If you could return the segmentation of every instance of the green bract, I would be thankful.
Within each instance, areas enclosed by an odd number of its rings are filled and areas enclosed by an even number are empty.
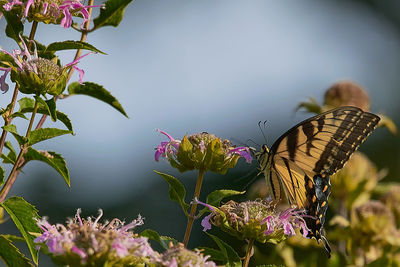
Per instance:
[[[44,95],[47,93],[53,95],[57,95],[61,94],[64,90],[66,86],[68,71],[71,67],[63,68],[59,66],[54,61],[42,58],[31,60],[30,65],[36,67],[37,73],[35,71],[27,69],[18,70],[17,68],[13,67],[11,71],[11,77],[12,81],[17,83],[19,87],[19,91],[23,93],[28,94]]]
[[[202,133],[189,136],[185,135],[180,144],[176,155],[176,159],[171,157],[170,160],[172,166],[183,172],[188,170],[201,169],[205,171],[211,171],[223,174],[225,174],[229,168],[232,168],[236,165],[240,155],[228,152],[233,148],[229,141],[230,140],[222,140],[214,135],[206,133]]]

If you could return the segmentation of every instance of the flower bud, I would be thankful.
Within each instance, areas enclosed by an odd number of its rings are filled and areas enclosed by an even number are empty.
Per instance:
[[[369,97],[365,90],[362,86],[355,83],[351,81],[339,81],[331,86],[326,92],[324,97],[325,101],[324,105],[329,106],[328,110],[329,109],[341,106],[354,106],[358,107],[364,111],[369,111],[370,107],[370,102]]]
[[[53,95],[58,95],[62,93],[66,87],[67,77],[68,76],[67,71],[70,68],[63,68],[57,65],[54,61],[43,58],[38,58],[26,62],[22,69],[13,69],[11,72],[11,80],[17,83],[19,87],[19,91],[26,94],[30,94],[43,95],[47,93]]]
[[[171,140],[168,142],[163,142],[156,148],[155,159],[157,162],[160,156],[167,158],[170,162],[171,166],[182,172],[190,170],[198,170],[211,171],[223,174],[225,174],[229,168],[233,168],[241,156],[245,158],[249,164],[252,160],[250,152],[248,147],[238,147],[232,146],[229,140],[223,140],[212,134],[205,133],[195,134],[188,136],[186,134],[182,140],[176,140],[164,131],[160,131]]]

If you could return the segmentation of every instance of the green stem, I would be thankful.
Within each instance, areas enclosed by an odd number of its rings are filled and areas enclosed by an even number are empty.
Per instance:
[[[19,90],[17,85],[15,85],[10,108],[9,115],[11,115],[13,112],[17,98]],[[7,131],[3,130],[0,139],[0,156],[2,155],[2,151],[4,147],[5,139],[6,141]],[[38,23],[39,22],[34,21],[32,24],[31,30],[29,36],[29,40],[33,40],[37,29]],[[4,126],[8,125],[11,123],[12,119],[10,116],[6,116]],[[27,46],[29,50],[32,44],[30,41],[27,45]]]
[[[193,205],[192,203],[190,214],[188,218],[188,221],[185,233],[183,242],[184,246],[187,246],[190,236],[192,228],[194,222],[195,214],[197,209],[197,205],[195,202]],[[200,169],[199,172],[196,185],[194,196],[195,200],[199,198],[203,180],[204,176],[204,169]]]
[[[28,144],[24,144],[21,148],[12,170],[11,171],[4,186],[3,187],[0,192],[0,203],[4,201],[11,188],[15,182],[17,177],[16,173],[20,164],[23,164],[24,159],[23,158],[24,153],[25,153],[28,148]],[[32,127],[38,107],[38,102],[35,98],[35,103],[34,107],[30,121],[25,137],[28,139],[31,132]]]
[[[251,255],[252,257],[252,252],[255,239],[250,239],[248,244],[247,246],[245,258],[244,257],[243,267],[248,267],[250,261]]]
[[[88,16],[88,20],[85,22],[84,27],[84,29],[86,30],[82,31],[80,41],[82,42],[86,42],[88,31],[90,24],[90,20],[92,12],[92,8],[89,8],[88,11],[89,15]],[[47,117],[48,116],[44,114],[40,119],[35,129],[38,129],[42,127]],[[71,78],[74,71],[74,68],[70,68],[67,78],[67,84]],[[78,59],[81,55],[82,53],[82,49],[78,49],[75,55],[74,60]],[[90,6],[94,5],[94,0],[89,0],[88,5]],[[58,98],[59,97],[55,97],[55,102]]]

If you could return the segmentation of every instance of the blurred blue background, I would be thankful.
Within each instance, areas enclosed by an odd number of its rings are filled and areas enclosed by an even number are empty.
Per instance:
[[[206,131],[241,144],[251,139],[260,144],[265,142],[257,125],[258,121],[268,120],[266,131],[269,145],[285,130],[310,115],[294,111],[298,103],[312,96],[321,102],[325,91],[332,83],[344,79],[351,79],[363,85],[371,96],[371,112],[384,113],[399,123],[400,47],[399,4],[395,1],[385,1],[386,5],[372,1],[221,1],[137,0],[127,8],[124,19],[118,28],[104,28],[89,35],[87,41],[109,55],[91,55],[83,59],[78,66],[85,70],[84,80],[101,84],[120,101],[130,118],[126,118],[109,106],[85,96],[76,96],[57,102],[58,109],[68,114],[73,124],[76,136],[64,136],[44,142],[36,148],[60,152],[66,159],[71,175],[71,188],[67,187],[62,178],[47,165],[37,162],[29,162],[9,195],[21,195],[40,210],[40,215],[50,216],[50,222],[64,222],[66,217],[72,217],[77,208],[83,208],[83,216],[96,215],[99,207],[105,211],[104,218],[111,219],[116,216],[129,221],[141,214],[147,219],[141,229],[152,228],[163,234],[182,240],[186,221],[179,207],[168,200],[168,186],[153,170],[170,173],[180,178],[188,188],[188,202],[195,186],[195,173],[179,173],[164,161],[154,162],[154,148],[166,138],[154,130],[160,128],[178,139],[188,134]],[[379,128],[361,148],[381,167],[389,167],[389,179],[396,180],[400,173],[399,161],[400,141],[385,130]],[[241,190],[246,183],[242,178],[258,167],[255,161],[251,166],[242,162],[225,176],[206,174],[202,197],[214,189],[227,188]],[[79,40],[79,33],[52,25],[40,25],[35,39],[44,44],[67,39]],[[4,35],[5,19],[0,19],[0,46],[7,50],[16,49],[15,44]],[[12,90],[0,97],[1,107],[8,104],[12,95]],[[65,52],[59,54],[64,65],[72,60],[73,54]],[[12,223],[0,224],[0,232],[7,232]],[[45,126],[54,127],[53,121],[47,120]],[[195,235],[201,235],[201,229],[196,225]],[[199,245],[195,237],[191,243],[192,247]],[[25,34],[30,30],[27,24]],[[75,73],[73,80],[79,79]]]

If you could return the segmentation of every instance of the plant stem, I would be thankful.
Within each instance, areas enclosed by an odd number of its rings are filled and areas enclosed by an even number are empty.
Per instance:
[[[82,42],[86,42],[88,31],[90,25],[90,21],[92,12],[92,8],[89,8],[88,11],[89,15],[88,16],[88,20],[85,22],[84,27],[85,30],[83,31],[82,32],[80,40]],[[44,114],[39,121],[35,129],[38,129],[42,127],[47,117],[48,116]],[[71,78],[74,71],[74,68],[71,68],[68,73],[67,79],[67,83]],[[82,49],[78,49],[75,55],[74,60],[78,59],[81,55],[82,51]],[[94,5],[94,0],[89,0],[88,5],[90,6]],[[59,97],[55,97],[55,102],[58,98]]]
[[[248,244],[247,247],[245,258],[243,263],[243,267],[248,267],[250,259],[252,255],[253,245],[255,240],[254,239],[250,239]]]
[[[184,241],[183,242],[184,246],[187,246],[190,236],[197,208],[197,204],[195,202],[193,205],[192,203],[190,214],[188,218],[188,221],[184,237]],[[199,172],[197,180],[196,185],[194,196],[195,199],[199,198],[200,193],[204,176],[204,169],[200,169]]]
[[[24,144],[21,148],[12,170],[11,171],[7,180],[0,192],[0,203],[4,201],[11,188],[15,181],[17,177],[16,173],[20,164],[23,164],[24,159],[23,158],[24,153],[25,153],[28,148],[28,144]],[[37,112],[38,106],[38,102],[35,98],[35,103],[34,107],[30,121],[25,137],[28,138],[31,132],[31,130],[35,116]]]
[[[13,112],[17,98],[19,90],[17,85],[15,85],[10,108],[9,114],[10,116]],[[7,131],[3,130],[0,139],[0,156],[2,155],[2,151],[4,147],[4,145],[6,138],[7,135]],[[32,24],[31,30],[29,36],[29,40],[33,40],[37,29],[38,23],[39,22],[34,21]],[[4,126],[8,125],[11,123],[12,119],[9,115],[5,119],[5,121]],[[30,41],[27,45],[28,49],[30,49],[32,43]]]

